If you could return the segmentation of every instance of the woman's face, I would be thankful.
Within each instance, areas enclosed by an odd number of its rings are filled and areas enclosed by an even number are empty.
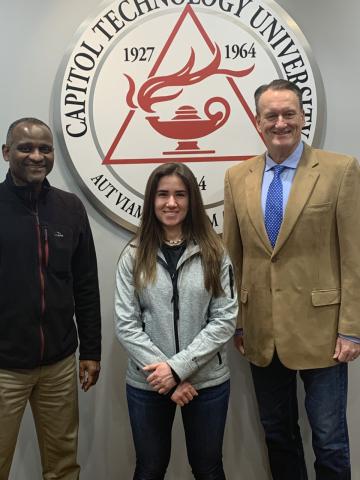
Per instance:
[[[177,174],[163,176],[160,178],[155,196],[155,204],[154,202],[155,215],[164,228],[165,232],[172,232],[181,236],[182,228],[182,224],[188,212],[189,206],[189,197],[187,189],[181,178]]]

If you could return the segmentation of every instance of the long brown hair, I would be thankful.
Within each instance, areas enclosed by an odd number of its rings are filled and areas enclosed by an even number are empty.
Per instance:
[[[151,174],[146,185],[142,215],[139,228],[135,238],[137,242],[134,271],[134,285],[137,290],[156,280],[156,258],[158,250],[164,239],[164,234],[162,226],[155,214],[154,203],[159,181],[164,176],[175,175],[179,176],[185,185],[189,196],[189,209],[182,225],[182,235],[187,242],[191,240],[199,245],[203,264],[206,289],[215,296],[223,294],[220,277],[221,267],[221,261],[224,250],[220,239],[212,228],[210,221],[206,214],[199,188],[195,176],[187,166],[181,163],[168,163],[158,166]]]

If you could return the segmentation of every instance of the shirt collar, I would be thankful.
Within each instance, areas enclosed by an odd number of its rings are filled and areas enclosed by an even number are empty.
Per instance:
[[[301,156],[303,152],[304,145],[302,141],[300,141],[300,142],[292,154],[281,163],[281,165],[283,165],[291,169],[296,169],[300,160]],[[269,152],[266,152],[265,159],[265,171],[268,171],[278,164],[272,160],[268,153]]]

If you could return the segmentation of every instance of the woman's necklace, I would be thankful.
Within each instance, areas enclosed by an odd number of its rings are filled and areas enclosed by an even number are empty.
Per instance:
[[[164,242],[169,245],[172,246],[180,245],[183,241],[183,239],[181,236],[179,239],[173,240],[166,240],[165,238]]]

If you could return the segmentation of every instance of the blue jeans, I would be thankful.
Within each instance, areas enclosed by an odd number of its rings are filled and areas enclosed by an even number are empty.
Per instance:
[[[297,382],[297,371],[286,368],[275,354],[271,363],[268,367],[251,366],[252,375],[260,413],[260,417],[264,430],[273,480],[308,480],[304,457],[302,441],[298,421]],[[340,363],[333,367],[303,370],[299,371],[305,390],[305,406],[312,431],[312,443],[316,459],[315,464],[316,480],[351,480],[350,467],[349,443],[346,416],[347,390],[347,364]]]
[[[129,413],[136,455],[136,467],[133,480],[163,480],[170,459],[171,445],[171,431],[177,405],[166,395],[161,395],[153,391],[143,390],[127,385],[127,397]],[[187,453],[194,477],[198,480],[225,480],[222,462],[222,446],[230,389],[230,381],[217,386],[198,390],[198,396],[181,409],[186,441]]]

